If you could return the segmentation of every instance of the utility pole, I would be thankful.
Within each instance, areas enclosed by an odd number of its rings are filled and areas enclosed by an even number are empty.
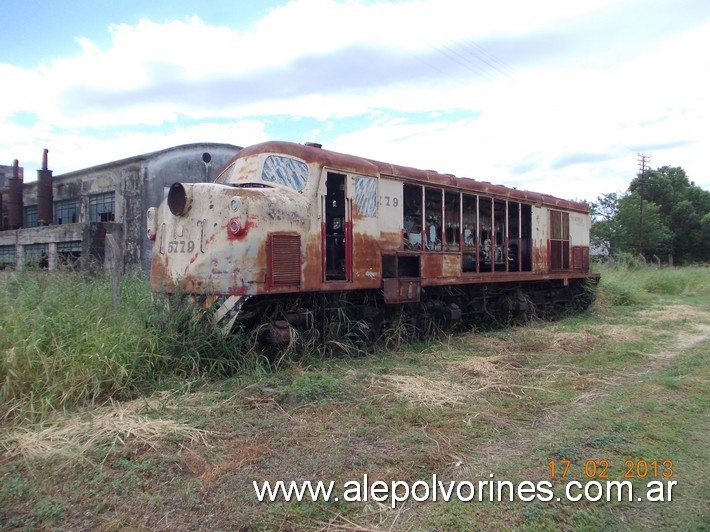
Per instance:
[[[645,174],[646,164],[650,158],[650,155],[638,154],[638,164],[641,168],[641,172],[639,185],[640,207],[639,232],[638,254],[642,256],[643,250],[643,212],[644,192]]]

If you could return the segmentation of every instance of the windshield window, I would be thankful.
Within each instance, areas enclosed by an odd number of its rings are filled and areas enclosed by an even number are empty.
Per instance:
[[[282,156],[270,155],[265,161],[262,173],[262,180],[272,182],[286,186],[300,192],[305,188],[308,177],[308,168],[306,164],[300,161]]]

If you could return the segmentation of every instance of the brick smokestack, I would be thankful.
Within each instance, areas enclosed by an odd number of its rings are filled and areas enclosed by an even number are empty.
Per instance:
[[[8,223],[8,229],[18,229],[22,227],[23,195],[23,182],[19,174],[19,161],[14,159],[13,172],[13,177],[8,179],[8,195],[7,199]]]
[[[48,150],[44,149],[43,154],[42,169],[37,171],[38,175],[38,187],[37,191],[38,209],[38,224],[41,226],[51,225],[53,222],[53,172],[48,169]]]

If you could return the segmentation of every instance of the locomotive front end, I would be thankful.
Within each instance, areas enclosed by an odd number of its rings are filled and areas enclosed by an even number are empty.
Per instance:
[[[301,235],[310,231],[309,204],[303,193],[308,182],[308,167],[303,163],[297,167],[300,174],[297,179],[289,174],[290,181],[269,179],[274,172],[269,166],[269,156],[262,154],[240,154],[220,174],[215,183],[174,183],[170,188],[166,199],[159,207],[149,209],[147,221],[148,238],[154,241],[151,266],[151,285],[154,290],[212,296],[252,296],[269,291],[269,243],[273,234]],[[290,267],[293,277],[301,277],[301,251],[300,236],[298,249],[294,249]],[[301,185],[299,190],[287,185],[294,180]]]

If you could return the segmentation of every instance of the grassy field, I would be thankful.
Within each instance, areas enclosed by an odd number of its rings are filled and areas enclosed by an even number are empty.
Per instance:
[[[710,528],[707,512],[710,489],[710,363],[710,272],[707,268],[622,270],[604,270],[597,301],[589,312],[552,323],[541,323],[491,332],[453,335],[436,342],[354,358],[306,359],[271,370],[192,330],[188,317],[159,316],[141,282],[129,280],[119,312],[110,308],[110,288],[82,279],[75,294],[58,294],[74,305],[65,311],[53,302],[48,287],[5,279],[1,294],[3,310],[14,304],[0,319],[0,416],[0,524],[3,528],[130,529],[304,529],[361,530],[530,529],[534,530],[663,529],[697,530]],[[347,481],[430,483],[434,474],[443,484],[488,481],[551,483],[551,500],[473,501],[381,501],[345,502]],[[339,501],[258,502],[253,485],[265,481],[334,481]],[[565,486],[571,481],[623,481],[627,474],[635,489],[633,502],[565,500]],[[670,502],[637,502],[649,481],[676,481]],[[226,359],[211,356],[218,350]]]

